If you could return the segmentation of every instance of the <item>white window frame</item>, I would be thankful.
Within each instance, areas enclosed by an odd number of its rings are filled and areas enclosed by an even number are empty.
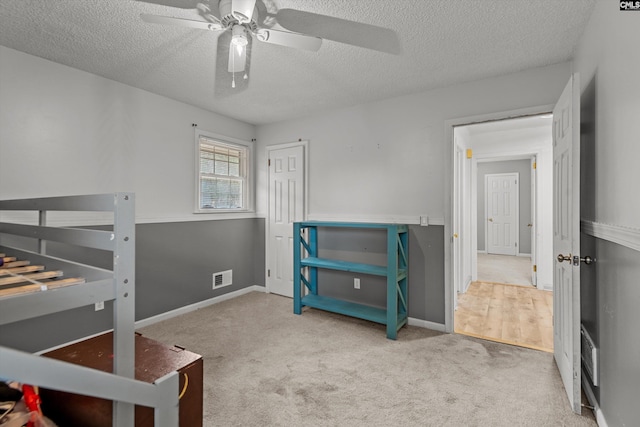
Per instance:
[[[254,189],[253,176],[253,163],[254,151],[252,142],[242,140],[202,130],[195,128],[195,153],[194,157],[195,161],[195,185],[194,212],[214,214],[219,213],[244,213],[253,211],[253,193]],[[246,154],[244,165],[241,162],[240,169],[244,172],[243,207],[235,209],[221,208],[201,208],[200,197],[201,199],[200,182],[200,138],[205,138],[211,140],[212,142],[238,149],[245,150]]]

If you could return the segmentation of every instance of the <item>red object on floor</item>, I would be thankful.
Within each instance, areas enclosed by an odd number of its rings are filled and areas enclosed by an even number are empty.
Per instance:
[[[30,412],[36,412],[39,414],[41,414],[40,406],[41,402],[40,396],[36,393],[33,387],[29,385],[23,385],[22,388],[23,394],[23,398],[25,402],[26,407],[28,408]],[[27,424],[27,427],[34,427],[34,422],[30,420]]]

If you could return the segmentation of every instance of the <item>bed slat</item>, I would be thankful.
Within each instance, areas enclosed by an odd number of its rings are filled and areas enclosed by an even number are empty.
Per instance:
[[[9,275],[14,274],[20,274],[34,272],[42,271],[46,268],[41,265],[30,265],[30,266],[10,268],[6,269],[0,269],[0,277]]]
[[[13,288],[4,289],[0,290],[0,297],[10,296],[29,293],[41,292],[41,285],[32,284]],[[85,283],[85,278],[67,278],[69,279],[64,279],[47,282],[42,284],[47,286],[48,290],[50,290],[67,286]]]
[[[37,273],[7,277],[0,279],[0,286],[3,286],[42,280],[56,278],[63,276],[63,272],[60,270],[55,271],[49,271]]]
[[[30,261],[26,260],[22,260],[20,261],[16,261],[7,263],[2,266],[0,266],[0,269],[8,269],[16,267],[21,267],[30,265]]]

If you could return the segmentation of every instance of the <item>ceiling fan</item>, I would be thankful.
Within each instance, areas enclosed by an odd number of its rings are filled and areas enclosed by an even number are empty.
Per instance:
[[[263,5],[263,0],[212,0],[188,1],[185,7],[185,0],[138,0],[143,2],[155,3],[184,8],[195,7],[204,21],[146,14],[141,14],[141,20],[150,23],[175,25],[216,32],[220,34],[218,41],[218,57],[228,48],[228,57],[227,70],[231,75],[231,87],[236,88],[235,73],[243,73],[243,81],[248,79],[247,69],[249,64],[252,43],[254,39],[261,43],[273,44],[312,51],[318,51],[322,44],[323,39],[327,39],[380,51],[396,54],[400,53],[400,44],[394,31],[385,28],[292,9],[281,9],[275,14],[267,13],[261,17],[257,2]],[[272,24],[274,20],[283,28],[289,31],[276,30],[265,24],[268,18]],[[217,5],[218,16],[214,13]]]

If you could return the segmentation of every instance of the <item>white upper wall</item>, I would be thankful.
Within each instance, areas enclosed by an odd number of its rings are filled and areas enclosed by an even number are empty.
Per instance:
[[[570,75],[570,63],[564,63],[484,80],[472,82],[339,110],[302,119],[258,126],[258,213],[267,214],[267,185],[266,146],[300,140],[310,140],[309,193],[309,213],[311,218],[332,218],[389,221],[417,222],[421,214],[442,220],[445,214],[444,202],[445,180],[445,152],[451,142],[445,139],[445,121],[531,107],[555,104]]]
[[[640,57],[638,46],[640,38],[640,13],[620,11],[618,2],[598,2],[576,52],[574,64],[575,71],[579,72],[583,91],[595,80],[596,117],[598,122],[589,124],[595,126],[596,140],[601,142],[595,145],[595,187],[592,193],[595,212],[586,214],[595,216],[585,219],[640,229],[640,195],[637,186],[640,181],[640,169],[637,162],[640,157]]]
[[[136,217],[140,222],[152,221],[193,220],[215,218],[220,216],[194,214],[195,152],[193,122],[205,130],[249,141],[256,136],[254,126],[91,74],[0,46],[0,199],[130,191],[136,193]]]

